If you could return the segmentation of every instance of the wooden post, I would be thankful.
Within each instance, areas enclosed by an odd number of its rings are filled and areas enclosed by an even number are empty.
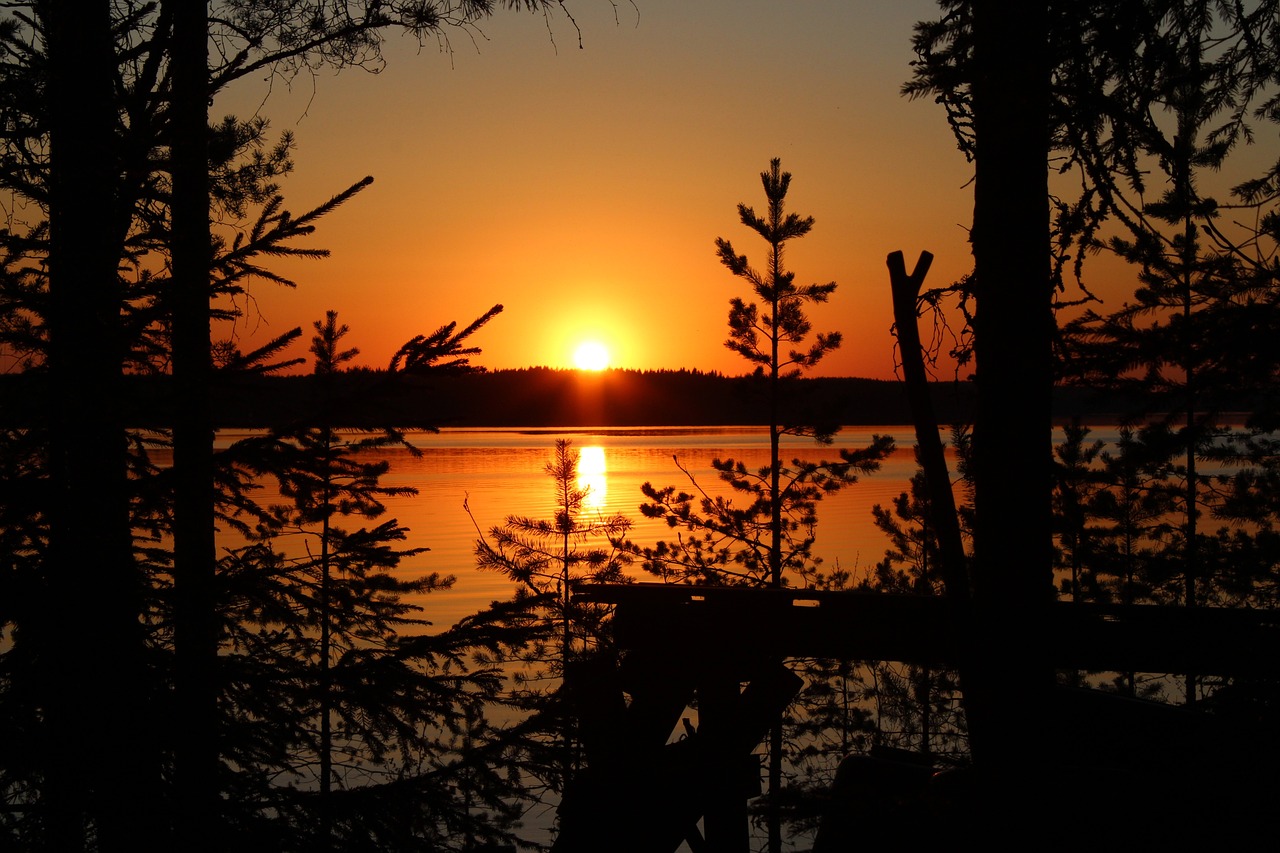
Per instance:
[[[698,687],[698,737],[703,749],[703,819],[707,853],[745,853],[748,849],[749,839],[746,803],[738,783],[741,753],[737,748],[735,710],[738,704],[740,692],[738,678],[721,667],[709,666],[703,671]]]
[[[942,560],[942,574],[948,599],[965,612],[968,606],[969,587],[962,540],[947,465],[930,394],[917,324],[917,297],[934,255],[923,251],[911,275],[906,273],[903,252],[890,253],[887,259],[891,283],[894,317],[904,378],[913,420],[920,461],[926,479],[931,510],[931,520],[938,539]]]

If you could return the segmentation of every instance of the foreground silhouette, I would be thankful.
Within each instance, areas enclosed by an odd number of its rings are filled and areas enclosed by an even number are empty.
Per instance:
[[[617,605],[613,628],[619,657],[598,659],[566,672],[566,688],[578,716],[589,766],[565,793],[556,846],[562,853],[600,849],[660,853],[691,839],[693,849],[739,853],[747,848],[747,798],[759,795],[756,745],[802,684],[778,659],[804,657],[904,661],[951,667],[963,663],[973,629],[941,597],[631,584],[580,588],[580,601]],[[910,819],[912,838],[939,843],[969,837],[996,837],[1015,828],[988,820],[1015,821],[1012,802],[993,805],[988,800],[1013,784],[1081,791],[1103,803],[1114,797],[1140,805],[1141,821],[1127,807],[1054,826],[1055,836],[1082,841],[1099,836],[1136,843],[1150,838],[1250,839],[1269,830],[1269,803],[1280,787],[1269,768],[1280,752],[1274,717],[1257,713],[1267,695],[1243,692],[1196,711],[1089,690],[1058,688],[1031,724],[1043,735],[1019,745],[1024,756],[1008,779],[980,764],[942,772],[922,753],[878,748],[843,762],[827,801],[815,851],[848,850],[873,838],[900,839],[904,827],[892,818]],[[1048,659],[1059,670],[1200,671],[1266,684],[1280,679],[1280,613],[1087,606],[1063,602],[1050,609]],[[1193,819],[1183,811],[1206,801],[1215,807]],[[697,726],[685,719],[690,702],[697,706]],[[1196,748],[1173,752],[1169,744],[1189,742]]]

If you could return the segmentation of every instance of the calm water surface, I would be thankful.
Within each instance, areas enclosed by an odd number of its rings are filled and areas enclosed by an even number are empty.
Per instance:
[[[444,627],[498,599],[509,597],[514,587],[504,576],[475,569],[473,552],[478,526],[486,531],[512,514],[551,520],[555,503],[553,483],[545,470],[557,438],[568,438],[580,455],[580,483],[589,486],[594,509],[604,515],[623,514],[633,521],[630,539],[647,546],[673,534],[662,522],[641,518],[642,483],[688,489],[688,479],[674,463],[677,458],[709,493],[725,492],[710,465],[714,458],[732,457],[756,468],[768,460],[768,430],[755,427],[714,428],[620,428],[545,430],[445,430],[438,434],[410,433],[410,442],[424,452],[418,458],[403,450],[382,453],[393,463],[386,484],[416,487],[418,495],[387,500],[388,514],[411,529],[410,544],[432,549],[412,562],[405,574],[437,572],[457,576],[452,590],[430,594],[423,602],[428,620]],[[887,504],[905,488],[916,467],[911,449],[915,438],[909,427],[856,428],[842,430],[834,447],[819,447],[810,440],[787,440],[784,456],[806,459],[838,458],[835,447],[867,447],[873,433],[893,435],[898,448],[877,473],[820,502],[815,552],[828,566],[864,573],[882,557],[886,542],[870,519],[873,504]],[[637,567],[634,571],[640,580],[653,580]]]
[[[415,602],[424,608],[423,616],[439,629],[486,607],[491,601],[509,598],[515,586],[500,574],[476,569],[473,553],[478,527],[486,532],[512,515],[552,520],[555,502],[553,482],[545,471],[558,438],[568,438],[580,456],[580,484],[589,486],[595,510],[604,515],[622,514],[634,522],[629,537],[638,545],[651,545],[675,533],[659,521],[644,519],[639,512],[644,482],[692,491],[688,477],[677,467],[675,459],[711,494],[728,494],[710,466],[714,458],[733,457],[756,469],[768,460],[768,431],[761,427],[632,427],[624,428],[502,429],[446,429],[438,433],[410,432],[406,438],[423,452],[418,457],[399,447],[375,452],[392,463],[385,485],[416,487],[418,495],[386,499],[387,513],[381,520],[395,518],[411,532],[405,546],[431,549],[401,567],[406,578],[435,572],[457,578],[452,589],[430,594]],[[837,448],[866,448],[874,434],[890,434],[898,447],[877,471],[819,503],[815,553],[829,570],[837,565],[857,576],[867,573],[882,558],[888,542],[872,522],[873,505],[887,506],[904,490],[915,471],[913,430],[907,426],[845,427],[832,447],[821,447],[808,440],[787,438],[783,457],[813,460],[838,458]],[[1115,443],[1115,427],[1099,427],[1089,437]],[[226,431],[218,436],[221,446],[235,440],[240,434]],[[656,580],[637,566],[632,570],[638,580]]]

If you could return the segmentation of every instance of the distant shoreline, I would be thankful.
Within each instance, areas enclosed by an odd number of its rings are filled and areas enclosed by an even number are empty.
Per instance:
[[[293,423],[325,423],[337,427],[463,428],[692,427],[767,424],[766,379],[756,376],[726,376],[694,370],[632,371],[614,369],[598,373],[542,368],[460,374],[392,374],[364,369],[338,374],[325,384],[313,375],[283,376],[228,375],[213,384],[209,392],[218,428],[281,428]],[[784,385],[784,411],[793,414],[797,422],[849,426],[904,425],[914,422],[902,381],[827,377],[789,380]],[[170,376],[127,377],[122,384],[119,413],[126,423],[139,427],[159,427],[172,422],[174,393]],[[28,426],[42,422],[49,392],[39,372],[0,376],[0,418],[5,426]],[[1115,421],[1136,407],[1132,398],[1085,388],[1060,388],[1055,391],[1053,417],[1060,424],[1078,416],[1098,424],[1102,415]],[[939,424],[972,423],[976,388],[970,382],[931,382],[932,398]]]

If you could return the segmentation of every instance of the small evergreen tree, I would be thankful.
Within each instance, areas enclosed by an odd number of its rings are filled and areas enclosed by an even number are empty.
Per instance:
[[[754,470],[738,459],[713,459],[712,466],[731,493],[743,501],[709,493],[689,474],[692,492],[643,484],[642,514],[689,532],[674,542],[661,541],[651,547],[635,548],[646,569],[669,581],[781,588],[795,581],[803,585],[824,584],[811,548],[816,540],[817,504],[822,498],[877,470],[881,459],[893,449],[890,437],[875,436],[870,447],[839,451],[839,459],[813,462],[781,456],[784,436],[808,437],[821,445],[831,445],[840,425],[805,399],[800,377],[841,344],[839,332],[812,334],[806,307],[826,302],[837,287],[834,282],[799,286],[783,262],[787,243],[809,234],[815,220],[786,211],[785,202],[791,179],[776,157],[760,176],[768,207],[763,217],[747,204],[738,204],[739,220],[768,243],[764,267],[758,270],[725,239],[716,238],[718,259],[732,274],[750,283],[752,297],[730,299],[728,347],[752,365],[762,391],[760,403],[769,429],[769,462]],[[776,725],[770,734],[768,824],[770,851],[781,849],[782,729]]]
[[[630,561],[630,555],[616,544],[624,538],[631,522],[623,515],[592,517],[586,502],[590,488],[578,486],[578,465],[580,456],[568,439],[556,439],[554,457],[544,470],[553,481],[556,498],[554,519],[537,519],[526,516],[508,516],[503,525],[490,528],[488,538],[482,534],[476,541],[475,552],[479,568],[502,572],[516,582],[531,599],[530,604],[542,610],[558,634],[558,671],[576,655],[588,650],[598,636],[590,631],[574,632],[585,628],[580,619],[588,612],[575,607],[571,597],[575,587],[584,582],[598,583],[625,582],[624,568]]]
[[[486,723],[486,706],[497,703],[502,680],[496,667],[466,661],[474,652],[497,654],[512,633],[482,615],[433,634],[408,598],[449,587],[454,579],[434,574],[406,579],[403,564],[427,549],[403,546],[409,532],[394,520],[383,520],[386,497],[415,494],[416,489],[384,485],[390,464],[377,453],[392,446],[418,452],[397,429],[339,430],[334,422],[351,403],[334,385],[342,366],[358,354],[341,346],[347,329],[332,311],[316,324],[311,346],[318,390],[316,411],[269,435],[247,439],[227,452],[238,468],[275,481],[287,503],[264,508],[242,501],[236,509],[255,523],[242,526],[250,542],[230,550],[220,563],[226,598],[223,611],[228,678],[223,706],[229,717],[226,759],[245,770],[246,782],[232,787],[233,827],[246,838],[283,832],[281,821],[322,848],[378,850],[418,844],[456,850],[478,840],[505,840],[515,792],[501,774],[502,736]],[[350,531],[343,519],[376,522]],[[472,809],[490,809],[490,822],[480,821]]]
[[[827,301],[837,284],[796,286],[794,273],[783,268],[786,243],[809,233],[815,220],[784,210],[792,174],[781,171],[779,158],[760,176],[769,208],[763,218],[746,204],[738,204],[739,220],[768,243],[766,266],[758,271],[723,238],[716,239],[717,255],[730,272],[750,283],[756,301],[735,297],[730,301],[729,336],[724,344],[754,366],[769,432],[769,464],[754,470],[731,458],[712,460],[719,477],[743,502],[708,493],[689,475],[693,492],[643,485],[647,503],[640,508],[646,517],[663,519],[671,528],[686,528],[691,535],[637,550],[648,570],[669,581],[780,587],[796,582],[807,585],[817,581],[817,562],[812,555],[819,500],[879,468],[879,462],[892,448],[892,439],[876,435],[868,448],[840,451],[838,461],[783,460],[781,442],[785,436],[809,437],[821,445],[831,445],[840,426],[806,400],[800,377],[841,344],[840,332],[819,333],[806,345],[813,327],[805,312],[806,306]]]
[[[572,593],[581,583],[623,583],[631,555],[619,545],[631,525],[627,517],[593,515],[587,504],[590,489],[578,485],[579,454],[568,439],[556,439],[554,456],[545,469],[555,492],[554,516],[550,520],[514,515],[485,534],[479,529],[474,551],[479,568],[503,573],[519,585],[516,602],[524,612],[533,614],[544,629],[542,635],[518,656],[526,671],[517,675],[517,683],[525,688],[540,681],[554,685],[543,689],[523,689],[517,703],[537,718],[530,745],[534,754],[531,772],[544,776],[553,791],[562,792],[573,776],[578,762],[574,725],[561,694],[566,667],[610,646],[608,624],[611,608],[573,601]],[[539,732],[560,746],[544,759],[537,758],[543,751],[536,743]]]
[[[1101,440],[1086,443],[1090,430],[1077,422],[1064,426],[1062,442],[1056,446],[1054,505],[1055,533],[1058,546],[1055,553],[1057,570],[1067,575],[1059,581],[1060,591],[1074,601],[1083,601],[1090,592],[1096,594],[1098,584],[1094,556],[1099,547],[1097,528],[1088,522],[1091,508],[1104,487],[1095,466],[1105,445]]]
[[[958,701],[959,685],[958,672],[924,665],[869,660],[865,665],[865,697],[875,710],[872,743],[917,752],[929,759],[954,761],[967,751],[967,727]],[[900,493],[889,507],[874,505],[872,511],[876,527],[886,535],[890,545],[881,561],[856,585],[859,590],[890,594],[935,596],[945,594],[937,534],[929,522],[934,516],[923,470],[917,470],[910,482],[908,491]],[[971,493],[971,483],[965,478],[972,450],[968,428],[959,426],[952,428],[952,443],[958,455],[962,486]],[[971,502],[957,507],[964,541],[972,542],[973,510]]]
[[[317,321],[310,349],[314,359],[314,374],[320,379],[323,407],[316,424],[288,436],[296,443],[300,464],[283,472],[281,494],[294,500],[299,531],[318,525],[316,536],[318,583],[315,618],[319,623],[318,663],[319,773],[322,823],[330,811],[329,796],[333,779],[333,698],[332,669],[334,661],[334,564],[358,573],[369,567],[341,559],[332,551],[342,543],[344,534],[331,525],[335,514],[377,517],[383,510],[380,497],[414,493],[414,489],[381,487],[378,480],[390,468],[385,461],[372,464],[354,459],[354,454],[396,443],[416,454],[420,452],[391,429],[375,435],[363,435],[354,441],[338,434],[332,425],[334,398],[332,383],[341,366],[359,354],[356,348],[340,350],[340,340],[350,331],[346,325],[337,325],[336,312],[328,311],[324,322]],[[435,586],[434,579],[418,588],[402,588],[401,593],[426,591]],[[420,549],[401,552],[401,558],[415,555]]]

